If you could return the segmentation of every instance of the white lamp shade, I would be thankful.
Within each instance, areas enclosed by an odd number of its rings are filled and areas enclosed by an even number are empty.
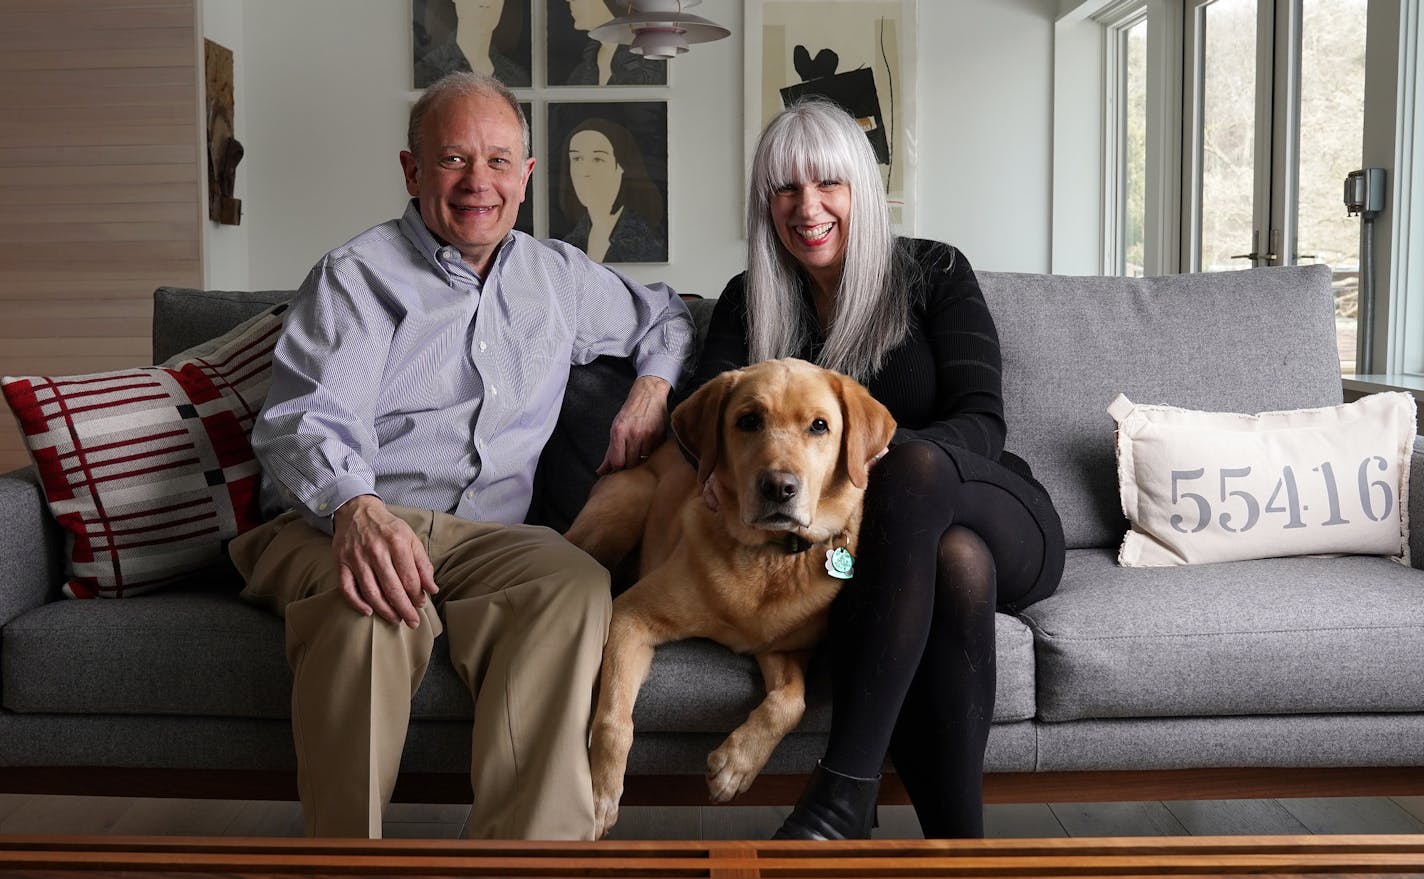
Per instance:
[[[638,11],[611,20],[590,31],[589,36],[598,42],[627,44],[633,52],[652,58],[670,58],[687,50],[687,44],[712,41],[730,36],[729,30],[703,18],[675,11]],[[676,5],[676,0],[640,0],[639,5],[670,2]],[[684,0],[683,5],[691,5]]]
[[[633,12],[677,13],[689,7],[699,5],[702,0],[624,0],[624,4]]]
[[[688,51],[685,33],[681,28],[655,26],[636,29],[634,38],[629,45],[630,51],[652,60],[667,60]]]

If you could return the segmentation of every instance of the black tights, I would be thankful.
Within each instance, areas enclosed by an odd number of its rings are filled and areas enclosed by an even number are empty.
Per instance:
[[[832,608],[830,627],[833,679],[833,719],[825,765],[836,772],[859,777],[876,777],[888,752],[908,792],[926,837],[982,837],[982,770],[995,697],[995,611],[998,604],[1021,606],[1043,597],[1056,586],[1056,579],[1039,583],[1045,559],[1045,540],[1037,522],[1011,491],[989,482],[961,480],[960,469],[938,445],[914,441],[894,447],[872,470],[853,578],[842,590]]]

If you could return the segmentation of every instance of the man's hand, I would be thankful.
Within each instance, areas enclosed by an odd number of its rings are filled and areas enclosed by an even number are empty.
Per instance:
[[[433,580],[433,567],[423,546],[407,523],[390,512],[378,497],[362,494],[342,505],[333,518],[334,529],[333,548],[338,566],[341,592],[350,606],[367,617],[373,613],[392,623],[403,622],[413,629],[420,624],[419,608],[424,606],[427,597],[439,591]]]
[[[671,387],[666,380],[653,376],[642,376],[635,381],[624,404],[612,424],[607,452],[596,473],[602,475],[636,465],[647,457],[664,439],[668,418],[667,400]]]

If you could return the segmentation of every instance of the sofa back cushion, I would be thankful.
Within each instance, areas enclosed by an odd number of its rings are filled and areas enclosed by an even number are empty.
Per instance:
[[[1005,412],[1008,428],[1007,448],[1027,460],[1060,511],[1069,548],[1116,546],[1127,527],[1117,489],[1113,423],[1106,408],[1120,392],[1137,402],[1213,411],[1249,413],[1339,404],[1342,400],[1330,269],[1318,265],[1142,278],[1060,276],[979,272],[980,283],[997,325],[1003,351]]]
[[[153,363],[161,363],[178,353],[220,336],[271,306],[289,301],[295,295],[293,290],[241,291],[200,290],[164,286],[156,289],[154,296],[153,335]]]

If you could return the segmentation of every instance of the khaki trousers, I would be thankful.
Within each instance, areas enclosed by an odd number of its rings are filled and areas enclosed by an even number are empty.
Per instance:
[[[383,809],[391,797],[406,736],[411,698],[425,674],[435,637],[448,633],[452,663],[474,698],[471,769],[473,803],[467,830],[470,838],[545,839],[592,839],[594,823],[587,741],[593,695],[610,614],[608,573],[594,561],[548,528],[470,522],[447,514],[391,506],[413,529],[429,553],[439,593],[420,610],[422,622],[416,629],[359,614],[342,599],[330,538],[291,512],[242,535],[230,544],[230,554],[248,584],[242,597],[269,607],[286,619],[287,656],[294,675],[292,718],[300,794],[308,836],[381,837]]]

